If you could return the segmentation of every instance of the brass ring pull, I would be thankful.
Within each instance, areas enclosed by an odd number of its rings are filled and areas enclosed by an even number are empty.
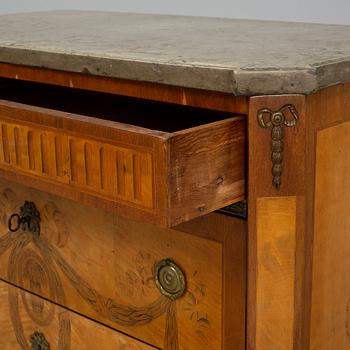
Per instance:
[[[20,208],[20,214],[15,213],[11,215],[8,221],[8,228],[10,232],[15,232],[21,229],[24,231],[28,231],[37,235],[40,235],[40,214],[33,202],[26,201]]]
[[[10,232],[14,232],[18,231],[21,225],[21,218],[19,214],[16,213],[11,215],[8,221],[8,228]],[[16,218],[16,226],[13,226],[14,218]]]
[[[178,265],[169,259],[164,259],[157,263],[154,268],[154,274],[155,282],[158,288],[162,294],[174,300],[180,298],[184,293],[186,289],[186,282],[184,274]]]

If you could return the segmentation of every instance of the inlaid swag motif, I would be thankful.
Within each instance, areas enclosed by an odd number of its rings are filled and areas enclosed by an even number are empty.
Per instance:
[[[46,225],[43,230],[48,229],[57,232],[55,245],[51,243],[45,238],[45,234],[39,236],[22,230],[13,233],[9,232],[0,238],[0,256],[10,249],[7,277],[12,284],[24,286],[24,279],[29,279],[28,289],[35,293],[40,295],[43,284],[48,291],[49,298],[61,305],[66,305],[66,298],[59,274],[60,270],[83,300],[100,316],[120,325],[134,327],[146,325],[164,315],[166,319],[165,326],[164,350],[175,350],[179,348],[178,337],[178,330],[176,314],[176,301],[161,294],[156,300],[142,307],[120,304],[115,300],[100,294],[67,263],[56,247],[60,247],[67,240],[68,230],[53,203],[47,203],[45,207],[45,215],[50,217],[50,221],[45,219]],[[44,313],[35,311],[43,307],[39,305],[31,305],[24,291],[9,287],[9,300],[11,319],[17,340],[22,349],[30,349],[30,339],[26,339],[19,311],[19,301],[21,297],[26,312],[35,323],[40,326],[49,326],[54,318],[54,306]],[[5,188],[0,197],[0,210],[2,222],[6,224],[11,213],[18,211],[20,202],[11,190]],[[57,345],[57,349],[71,349],[71,324],[68,312],[61,312],[59,319],[59,325]],[[196,293],[187,289],[185,297],[189,299],[187,310],[201,328],[210,326],[208,315],[202,315],[195,311],[196,302]],[[205,333],[199,329],[197,333],[205,340]],[[203,286],[197,285],[198,290],[204,295]]]

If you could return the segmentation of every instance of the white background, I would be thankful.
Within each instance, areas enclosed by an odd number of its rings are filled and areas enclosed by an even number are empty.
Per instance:
[[[0,14],[6,13],[63,9],[101,10],[112,11],[154,13],[191,15],[224,17],[258,19],[297,21],[312,22],[346,24],[350,24],[350,0],[0,0]]]

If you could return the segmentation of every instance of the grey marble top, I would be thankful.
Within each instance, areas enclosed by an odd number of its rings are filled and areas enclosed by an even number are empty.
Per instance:
[[[231,93],[235,95],[280,94],[287,93],[309,93],[328,86],[344,82],[350,82],[350,26],[312,24],[194,17],[96,12],[65,11],[4,15],[0,15],[0,62],[19,64],[112,77],[152,82]]]

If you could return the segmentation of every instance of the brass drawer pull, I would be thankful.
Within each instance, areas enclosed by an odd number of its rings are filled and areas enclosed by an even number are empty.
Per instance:
[[[8,228],[10,232],[15,232],[21,229],[24,231],[28,231],[33,233],[39,236],[40,234],[40,214],[33,202],[26,201],[20,208],[20,214],[15,213],[11,215],[8,221]]]
[[[30,341],[31,345],[30,349],[33,350],[50,350],[50,346],[43,334],[37,331],[35,331],[30,337]]]
[[[186,282],[184,274],[178,265],[169,259],[164,259],[159,262],[155,265],[154,272],[155,283],[162,294],[172,299],[177,299],[181,297],[184,293],[186,289]]]

